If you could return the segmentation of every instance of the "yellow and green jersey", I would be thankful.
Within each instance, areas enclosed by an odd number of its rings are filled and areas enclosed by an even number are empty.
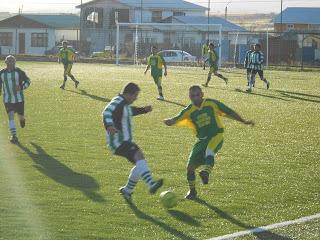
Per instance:
[[[151,75],[154,77],[158,77],[162,76],[162,70],[164,65],[166,64],[164,58],[158,54],[154,54],[156,55],[150,55],[148,58],[147,63],[151,68]]]
[[[212,99],[204,99],[200,107],[194,106],[196,105],[191,104],[183,110],[174,118],[177,126],[185,126],[190,128],[194,130],[196,134],[199,139],[209,138],[219,133],[224,133],[224,125],[222,121],[222,117],[234,113],[234,111],[222,103],[216,100]]]
[[[208,54],[209,48],[209,46],[205,43],[202,47],[202,54],[203,56]]]
[[[215,50],[209,50],[208,53],[208,61],[210,66],[215,65],[217,65],[218,61],[219,60],[218,55]]]
[[[73,48],[69,48],[69,47],[65,49],[63,48],[61,48],[59,52],[59,57],[63,63],[64,64],[72,64],[74,61],[76,54],[75,50]]]

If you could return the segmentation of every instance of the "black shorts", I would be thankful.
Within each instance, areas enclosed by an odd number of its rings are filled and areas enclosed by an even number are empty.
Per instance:
[[[127,158],[130,162],[135,163],[134,157],[135,155],[140,149],[135,143],[131,142],[125,141],[116,149],[115,154],[116,155],[121,156]]]
[[[259,76],[261,80],[264,78],[263,70],[254,70],[254,68],[251,72],[252,75],[256,75],[258,73]]]
[[[7,114],[8,113],[12,111],[15,113],[18,113],[20,115],[24,115],[24,102],[21,102],[17,103],[4,103]]]
[[[245,70],[247,70],[247,74],[251,74],[252,69],[248,68]]]

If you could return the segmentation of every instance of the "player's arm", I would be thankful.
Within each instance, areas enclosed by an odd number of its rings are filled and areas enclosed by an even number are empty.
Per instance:
[[[161,56],[160,55],[161,59],[162,63],[163,63],[164,69],[164,76],[167,76],[167,65],[163,57]]]
[[[254,122],[250,120],[246,120],[236,112],[224,104],[220,102],[216,101],[216,105],[217,104],[219,109],[223,114],[224,115],[229,118],[233,120],[235,120],[242,123],[246,125],[249,125],[254,126],[255,124]]]
[[[24,71],[23,71],[20,69],[18,69],[19,79],[19,84],[20,85],[16,86],[16,90],[19,91],[27,89],[31,84],[31,81]]]
[[[132,106],[131,108],[132,112],[132,115],[135,116],[148,113],[152,111],[152,106],[148,105],[150,106],[140,107],[136,107]]]
[[[57,56],[58,58],[58,60],[57,60],[59,64],[60,64],[60,63],[62,59],[62,54],[60,50]]]
[[[247,66],[248,60],[248,53],[247,51],[244,61],[244,68],[248,67]]]
[[[150,59],[148,56],[147,62],[147,66],[144,72],[144,74],[146,74],[150,68]]]
[[[184,109],[176,116],[171,118],[165,119],[163,120],[165,121],[163,121],[165,125],[169,126],[173,126],[174,125],[179,121],[181,121],[188,118],[189,116],[188,111],[190,107],[188,107]]]

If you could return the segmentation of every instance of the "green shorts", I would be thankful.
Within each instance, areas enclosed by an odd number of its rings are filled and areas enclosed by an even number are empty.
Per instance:
[[[152,76],[156,85],[159,86],[161,86],[162,82],[162,73],[161,75],[159,74],[155,75],[154,73]]]
[[[218,71],[218,65],[216,64],[212,65],[210,67],[209,73],[213,73],[217,71]]]
[[[193,148],[189,156],[188,165],[189,166],[193,166],[198,167],[205,164],[205,160],[207,153],[207,151],[210,151],[215,156],[222,147],[223,143],[223,133],[219,133],[214,136],[210,138],[204,139],[199,139],[193,147]]]

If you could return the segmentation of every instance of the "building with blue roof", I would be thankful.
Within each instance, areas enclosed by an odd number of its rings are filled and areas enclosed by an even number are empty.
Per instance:
[[[53,15],[37,14],[19,14],[0,21],[0,42],[1,54],[17,54],[40,55],[44,55],[49,50],[50,50],[63,40],[67,40],[75,42],[79,40],[80,32],[80,17],[76,15],[66,14]]]

